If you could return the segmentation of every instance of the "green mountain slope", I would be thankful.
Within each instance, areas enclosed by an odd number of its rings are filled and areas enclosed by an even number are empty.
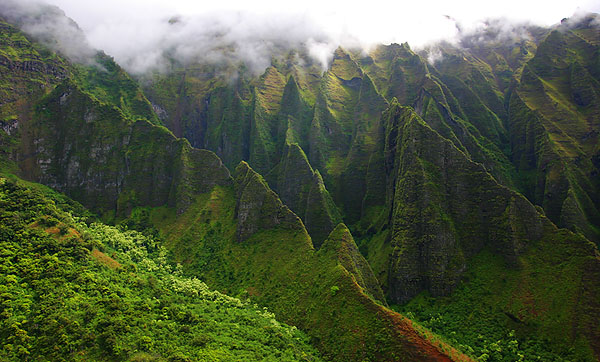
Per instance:
[[[134,231],[124,231],[98,223],[85,223],[89,214],[81,206],[42,187],[23,183],[15,179],[0,178],[0,281],[0,359],[19,361],[37,360],[114,361],[120,360],[143,361],[204,360],[235,361],[239,360],[316,361],[320,358],[307,343],[307,337],[294,328],[281,324],[267,310],[211,290],[199,279],[182,276],[181,270],[166,261],[167,251],[158,240]]]
[[[284,203],[298,215],[300,215],[311,237],[313,245],[318,248],[337,224],[341,221],[341,216],[331,197],[325,188],[323,180],[319,172],[314,171],[301,147],[294,143],[289,145],[280,162],[267,174],[266,179],[281,198]]]
[[[1,37],[0,56],[2,60],[0,64],[2,77],[2,117],[3,127],[11,128],[10,124],[20,117],[26,117],[28,110],[24,108],[26,104],[34,101],[64,79],[69,78],[85,90],[104,103],[109,103],[119,108],[124,114],[133,119],[143,118],[158,125],[159,121],[150,104],[135,81],[109,57],[100,52],[94,54],[91,60],[92,66],[85,66],[69,62],[51,51],[48,47],[32,41],[15,27],[4,21],[0,18]]]
[[[412,110],[393,103],[384,116],[387,120],[386,153],[390,167],[390,181],[395,191],[388,195],[392,223],[384,233],[386,246],[368,250],[374,271],[387,275],[387,294],[393,302],[405,303],[424,290],[433,296],[449,295],[466,270],[484,268],[481,253],[492,253],[495,265],[503,272],[489,275],[482,271],[471,276],[476,282],[465,284],[468,289],[481,281],[491,285],[502,285],[496,291],[470,302],[474,306],[493,305],[508,316],[515,316],[518,325],[511,327],[521,333],[527,332],[547,338],[563,350],[574,344],[578,345],[579,351],[589,358],[597,351],[598,327],[589,327],[597,324],[598,293],[596,277],[588,276],[600,271],[600,255],[596,247],[582,236],[564,230],[560,230],[521,195],[498,184],[482,166],[469,160],[463,153],[425,124]],[[388,251],[382,264],[382,250]],[[505,318],[506,326],[510,325],[510,318]]]
[[[441,59],[430,65],[406,45],[380,46],[367,55],[355,54],[340,48],[335,52],[330,69],[321,76],[312,65],[302,66],[291,57],[274,63],[259,79],[242,72],[233,86],[223,86],[237,101],[227,101],[213,84],[225,84],[228,78],[204,71],[201,78],[180,78],[180,88],[170,88],[180,100],[200,105],[198,110],[188,114],[196,114],[197,120],[194,125],[173,127],[182,135],[202,133],[214,135],[221,141],[213,142],[192,137],[194,146],[209,148],[225,159],[227,165],[232,168],[241,160],[246,160],[261,173],[266,174],[276,167],[286,153],[286,140],[300,145],[313,168],[321,173],[326,187],[348,223],[365,225],[365,219],[373,220],[380,210],[382,187],[372,179],[382,176],[381,167],[373,163],[382,159],[383,130],[378,116],[394,96],[401,104],[412,106],[427,123],[475,161],[481,163],[502,184],[525,194],[530,201],[543,207],[549,218],[558,225],[582,232],[592,240],[597,241],[598,215],[596,208],[598,191],[596,158],[597,80],[597,34],[592,15],[582,20],[568,21],[555,31],[531,26],[520,29],[525,35],[504,39],[501,31],[491,26],[483,40],[474,36],[463,39],[463,49],[446,44],[439,47]],[[550,171],[544,166],[550,159],[535,161],[548,151],[558,154],[549,158],[562,158],[568,165],[556,166],[570,171]],[[540,135],[532,135],[529,112],[543,109]],[[522,142],[524,138],[539,139],[551,136],[552,151]],[[154,86],[151,82],[146,88],[150,95],[157,94],[163,83],[178,78],[168,75]],[[157,105],[170,104],[160,96],[150,96]],[[176,119],[182,111],[171,110],[164,119]],[[211,109],[216,101],[220,110],[214,114],[201,108]],[[294,205],[305,203],[284,197],[287,204]],[[535,86],[533,73],[544,79]],[[293,210],[304,217],[304,210],[292,206]],[[229,150],[233,144],[240,149],[232,154]],[[194,74],[194,67],[179,71]],[[567,127],[565,118],[577,123]],[[560,178],[544,174],[562,174]]]
[[[164,235],[168,246],[190,275],[201,275],[215,287],[237,294],[244,290],[262,305],[273,306],[285,315],[285,320],[307,330],[314,344],[329,358],[337,360],[359,359],[447,360],[468,358],[445,344],[430,342],[431,335],[416,329],[408,320],[372,299],[382,297],[382,293],[366,261],[359,253],[347,230],[339,236],[330,236],[323,252],[317,255],[302,221],[282,203],[261,176],[244,163],[239,166],[234,180],[216,155],[209,151],[192,148],[186,140],[177,138],[168,130],[145,119],[133,119],[116,104],[115,98],[97,98],[95,89],[87,90],[73,78],[67,77],[34,102],[17,132],[7,135],[12,147],[9,160],[19,174],[31,180],[40,181],[73,197],[111,221],[126,219],[124,225],[151,227],[155,224]],[[322,204],[332,204],[317,173],[313,173],[315,196],[310,199]],[[183,352],[198,356],[207,353],[197,346],[191,346]],[[338,313],[336,304],[331,302],[336,297],[351,313]],[[113,336],[121,336],[128,329],[122,325]],[[252,273],[256,278],[249,279],[242,277]],[[263,111],[270,111],[263,103]],[[316,275],[320,283],[314,284]],[[302,303],[295,303],[301,297]]]
[[[598,208],[599,201],[598,164],[599,144],[598,140],[600,109],[600,86],[597,65],[600,38],[597,33],[589,32],[585,24],[580,24],[581,28],[568,29],[567,25],[551,32],[540,44],[537,53],[525,66],[520,84],[511,97],[511,128],[520,131],[514,135],[514,158],[520,172],[528,177],[523,180],[529,199],[543,207],[548,217],[558,225],[580,232],[591,240],[598,242],[600,215]]]
[[[217,188],[209,194],[199,196],[196,203],[179,218],[167,210],[158,209],[150,213],[150,219],[161,231],[178,260],[190,274],[198,275],[217,287],[235,295],[247,295],[283,316],[284,320],[297,326],[308,333],[325,358],[338,361],[355,360],[469,360],[445,344],[434,344],[426,334],[421,335],[407,319],[382,305],[373,298],[381,299],[382,293],[368,264],[360,254],[347,228],[342,224],[336,227],[317,252],[313,247],[311,241],[299,218],[289,210],[269,188],[263,179],[245,163],[241,163],[235,170],[235,188]]]
[[[115,212],[119,215],[127,215],[132,208],[138,205],[151,205],[156,206],[167,204],[183,211],[190,202],[194,192],[206,192],[216,185],[230,182],[229,173],[218,158],[210,151],[192,149],[187,141],[174,138],[170,132],[163,127],[154,125],[145,120],[132,121],[112,105],[102,103],[73,83],[68,81],[58,86],[37,104],[31,121],[22,125],[21,147],[32,152],[19,159],[23,175],[32,180],[41,182],[68,194],[98,212]]]
[[[159,236],[187,276],[197,276],[219,290],[254,301],[276,312],[280,319],[304,330],[325,358],[333,360],[527,360],[597,360],[600,355],[600,298],[599,213],[598,119],[600,102],[597,14],[549,28],[525,27],[522,34],[507,40],[493,30],[461,39],[461,47],[438,43],[439,60],[411,50],[408,44],[380,46],[367,53],[338,47],[324,73],[303,49],[288,49],[272,56],[272,64],[259,76],[240,64],[179,63],[172,58],[168,72],[141,75],[142,89],[109,56],[95,54],[91,63],[75,64],[37,44],[3,22],[0,64],[1,168],[65,193],[108,220]],[[440,334],[460,352],[418,324],[387,308],[388,303]],[[181,353],[201,353],[193,347]]]

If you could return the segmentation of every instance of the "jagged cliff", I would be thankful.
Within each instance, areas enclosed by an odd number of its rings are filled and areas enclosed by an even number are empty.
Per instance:
[[[501,331],[516,331],[523,345],[535,337],[549,341],[549,352],[583,360],[600,356],[598,324],[600,263],[597,247],[599,224],[599,167],[598,118],[600,114],[597,15],[566,23],[552,29],[530,28],[528,37],[509,41],[465,39],[461,47],[439,44],[440,60],[429,62],[406,44],[376,47],[370,54],[338,48],[324,73],[302,49],[275,56],[263,75],[255,76],[242,66],[173,62],[169,73],[141,75],[143,89],[108,56],[96,52],[91,63],[77,64],[27,38],[10,24],[0,22],[0,123],[1,170],[53,187],[113,222],[145,214],[145,225],[161,235],[186,272],[203,278],[215,287],[268,306],[286,321],[306,330],[325,357],[337,360],[424,360],[469,359],[385,306],[431,296],[440,304],[491,310]],[[476,290],[477,298],[466,303],[458,298],[466,290]],[[491,259],[495,273],[485,272]]]
[[[127,215],[134,206],[151,206],[168,205],[183,213],[195,193],[207,192],[216,185],[230,183],[229,172],[213,152],[193,149],[184,139],[177,139],[165,128],[151,124],[146,120],[130,121],[116,108],[98,101],[71,82],[67,81],[58,86],[37,104],[32,119],[20,126],[21,139],[20,146],[23,151],[18,154],[17,161],[24,177],[50,186],[67,194],[98,212],[115,212],[120,215]]]
[[[471,258],[485,250],[501,257],[506,268],[516,270],[525,275],[530,274],[530,260],[535,259],[542,266],[559,268],[543,257],[552,253],[562,253],[563,268],[574,269],[581,275],[600,268],[600,256],[596,247],[582,236],[568,232],[561,232],[523,196],[499,184],[482,166],[468,159],[465,154],[427,125],[412,109],[400,106],[394,101],[385,113],[386,125],[386,144],[385,151],[390,193],[388,199],[391,221],[386,243],[390,243],[387,265],[387,291],[392,301],[406,302],[423,290],[428,290],[432,296],[448,295],[455,287]],[[592,348],[597,349],[594,341],[599,337],[593,328],[586,333],[586,323],[580,320],[581,310],[596,309],[599,295],[582,297],[583,290],[594,290],[596,282],[585,278],[577,283],[581,289],[569,296],[560,314],[570,321],[569,327],[586,335]],[[540,330],[552,329],[555,322],[544,317],[528,316],[524,319],[538,320]],[[548,281],[538,281],[540,288],[550,288],[555,284],[569,283],[567,278],[558,278]],[[533,305],[544,304],[545,297],[533,292]],[[505,285],[506,289],[516,288],[514,285]]]
[[[158,222],[157,226],[162,230],[177,258],[190,272],[200,276],[211,284],[230,292],[250,296],[258,302],[268,306],[286,321],[306,331],[326,358],[338,361],[355,360],[468,360],[470,359],[445,344],[435,344],[422,334],[405,318],[382,305],[383,294],[372,271],[358,249],[345,225],[341,224],[328,236],[319,250],[315,250],[301,220],[283,204],[258,173],[243,162],[236,167],[234,187],[217,187],[208,195],[201,196],[184,214],[177,218],[173,215]]]
[[[312,239],[313,245],[318,248],[341,219],[341,215],[328,192],[325,188],[323,180],[318,170],[313,170],[302,148],[296,143],[287,145],[287,150],[282,157],[281,161],[270,172],[266,178],[285,204],[301,216]]]
[[[392,301],[404,303],[425,290],[435,295],[450,295],[470,268],[472,258],[487,250],[501,257],[508,269],[520,270],[522,261],[531,255],[530,243],[544,245],[544,250],[572,239],[591,264],[597,262],[596,254],[579,236],[565,234],[556,242],[554,224],[581,233],[590,240],[596,241],[597,172],[597,97],[597,34],[592,16],[582,20],[566,22],[554,29],[525,28],[528,37],[505,39],[488,34],[489,39],[465,38],[461,48],[445,44],[439,45],[440,59],[429,63],[406,44],[381,46],[366,55],[337,48],[329,69],[311,83],[298,80],[311,73],[310,67],[301,72],[289,58],[285,66],[275,62],[260,79],[245,81],[248,100],[264,114],[280,114],[271,120],[270,132],[261,132],[260,143],[270,148],[256,165],[283,200],[305,223],[317,247],[326,229],[335,227],[335,218],[325,217],[327,228],[311,229],[306,199],[312,175],[318,172],[345,222],[349,223],[386,294]],[[253,139],[260,128],[250,119],[246,138]],[[565,257],[582,274],[585,269],[578,260]],[[541,324],[540,331],[552,324],[544,318],[532,318]],[[575,326],[577,311],[564,312]],[[249,154],[241,157],[253,165],[257,158]],[[399,105],[410,105],[415,111],[399,111]],[[380,117],[394,97],[399,100]],[[537,295],[540,300],[554,297]],[[564,119],[574,120],[570,127]]]
[[[87,67],[72,64],[52,53],[43,58],[39,52],[46,49],[31,42],[10,25],[3,23],[3,44],[5,59],[3,69],[5,89],[22,89],[9,95],[0,107],[3,117],[3,151],[13,163],[13,169],[27,179],[43,183],[69,195],[97,212],[126,216],[135,206],[150,206],[169,205],[183,212],[195,192],[206,192],[215,185],[231,183],[229,172],[211,151],[193,149],[186,140],[175,138],[169,130],[157,124],[158,118],[134,81],[108,57],[99,54],[96,59],[102,63]]]
[[[466,356],[446,345],[435,345],[415,329],[407,319],[383,306],[383,295],[367,262],[360,254],[347,229],[342,227],[323,242],[327,247],[317,253],[302,221],[284,205],[259,174],[243,162],[235,169],[234,179],[214,152],[193,148],[186,139],[176,137],[153,118],[136,117],[110,94],[102,94],[100,85],[89,80],[99,77],[118,89],[124,86],[118,79],[123,73],[117,68],[105,73],[96,73],[93,68],[78,69],[63,58],[66,72],[64,77],[46,85],[47,89],[31,99],[27,109],[16,113],[19,121],[13,132],[4,135],[7,142],[2,144],[6,156],[3,160],[9,167],[1,172],[14,172],[31,181],[40,182],[68,195],[111,221],[127,218],[132,211],[145,210],[152,225],[160,231],[177,259],[186,264],[187,272],[201,276],[216,287],[236,293],[241,289],[263,305],[269,305],[286,320],[306,330],[324,355],[335,360],[375,359],[384,360],[447,360],[451,358],[469,360]],[[314,171],[305,182],[310,186],[307,202],[332,206],[318,173]],[[30,80],[45,68],[31,68],[24,79]],[[330,224],[317,232],[323,233],[334,227],[334,220],[327,219]],[[338,312],[339,304],[353,313]],[[306,160],[302,166],[313,172]],[[294,151],[300,156],[302,151],[297,145]],[[297,157],[290,154],[290,164]]]
[[[510,98],[510,127],[515,130],[512,141],[514,151],[513,156],[518,169],[524,176],[525,193],[531,201],[543,207],[547,216],[558,225],[582,233],[591,240],[599,242],[598,222],[600,218],[599,205],[599,149],[598,135],[600,131],[600,73],[598,69],[598,50],[600,38],[598,32],[590,31],[591,16],[576,25],[568,23],[553,31],[540,43],[537,53],[524,67],[520,83]]]
[[[451,141],[471,159],[482,164],[500,183],[524,194],[530,201],[543,207],[549,218],[558,225],[580,231],[596,242],[598,226],[596,204],[598,186],[593,177],[599,170],[592,160],[596,159],[597,77],[596,65],[597,34],[594,30],[594,15],[582,20],[566,22],[554,30],[532,27],[522,29],[528,36],[503,39],[491,29],[483,41],[474,36],[463,38],[463,48],[439,45],[440,59],[432,64],[413,52],[407,44],[378,47],[366,56],[339,48],[334,54],[330,69],[321,76],[309,60],[303,65],[293,56],[275,61],[259,79],[241,72],[232,86],[210,66],[186,67],[145,87],[152,100],[166,109],[165,121],[179,135],[194,132],[202,136],[190,138],[194,146],[211,148],[231,167],[241,160],[245,160],[265,175],[285,160],[288,143],[297,143],[306,155],[311,167],[319,171],[326,187],[348,223],[353,225],[359,222],[365,228],[379,216],[385,190],[379,179],[383,176],[382,161],[383,127],[378,120],[388,101],[395,97],[404,105],[410,105],[433,129]],[[559,155],[565,145],[551,147],[522,141],[524,137],[540,140],[554,133],[552,144],[560,142],[555,120],[562,120],[566,117],[579,120],[580,135],[565,134],[571,144],[569,154]],[[544,165],[556,158],[563,159],[572,171],[562,173],[562,178],[542,176],[551,173]],[[187,126],[177,122],[181,114],[197,116],[196,124]],[[541,69],[544,85],[534,86],[532,75]],[[169,97],[177,97],[180,107],[197,106],[194,112],[182,112]],[[295,207],[303,202],[283,197],[302,218],[304,211]],[[166,83],[178,83],[169,95],[159,91]],[[534,116],[547,121],[536,128],[529,121]],[[548,105],[541,104],[541,94],[547,94]],[[525,100],[529,91],[533,96]]]

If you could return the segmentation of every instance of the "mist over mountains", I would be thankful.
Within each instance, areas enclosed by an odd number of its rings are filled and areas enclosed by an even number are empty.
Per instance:
[[[260,8],[243,10],[210,8],[182,13],[161,4],[141,5],[134,2],[113,7],[112,11],[108,5],[90,4],[83,6],[67,2],[67,6],[77,10],[85,24],[83,30],[74,22],[65,17],[63,11],[42,0],[6,0],[2,5],[6,15],[21,22],[23,30],[43,41],[45,36],[50,46],[77,62],[89,62],[94,53],[92,47],[102,50],[113,57],[132,74],[141,74],[148,71],[169,71],[172,60],[184,64],[199,62],[214,64],[245,64],[255,76],[260,74],[270,65],[272,56],[281,56],[292,50],[303,52],[324,70],[329,66],[334,51],[338,46],[367,52],[379,44],[389,42],[407,43],[416,50],[431,51],[427,58],[436,59],[436,43],[442,42],[460,46],[467,46],[474,41],[512,42],[534,37],[535,28],[541,25],[558,24],[560,18],[549,20],[550,14],[541,15],[534,21],[516,17],[501,16],[502,10],[459,17],[442,14],[442,10],[430,11],[433,4],[428,5],[428,12],[420,8],[407,7],[400,18],[389,22],[385,10],[380,19],[372,24],[369,20],[370,12],[335,12],[327,6],[318,12],[286,10],[276,8],[265,11]],[[585,11],[577,8],[574,19],[584,15]],[[461,10],[459,5],[456,9],[448,9],[450,14]],[[584,8],[594,7],[586,4]]]
[[[40,2],[7,0],[0,3],[0,360],[149,361],[236,360],[259,361],[599,361],[600,353],[600,15],[586,11],[597,4],[495,2],[490,6],[497,17],[488,17],[479,3],[369,4],[359,8],[333,3],[256,4],[242,11],[233,0],[199,6],[192,2],[127,1],[83,4],[75,0],[55,0],[60,7]]]

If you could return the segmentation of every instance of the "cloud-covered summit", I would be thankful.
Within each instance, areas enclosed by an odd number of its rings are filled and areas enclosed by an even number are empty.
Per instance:
[[[181,0],[172,0],[167,3],[155,0],[105,0],[101,2],[83,2],[79,0],[4,0],[0,5],[0,12],[10,19],[17,19],[24,30],[76,61],[85,62],[99,49],[114,57],[117,62],[133,74],[141,74],[151,70],[168,71],[172,61],[183,63],[198,61],[217,64],[235,64],[243,62],[253,73],[261,73],[271,62],[272,56],[283,54],[290,49],[299,49],[326,69],[334,51],[338,46],[367,49],[378,43],[407,42],[416,50],[441,40],[465,47],[477,41],[500,40],[528,37],[534,25],[554,25],[577,9],[600,11],[600,5],[584,0],[567,3],[536,0],[529,2],[510,0],[484,7],[479,2],[459,1],[449,6],[446,2],[435,0],[429,2],[391,3],[375,0],[357,7],[337,1],[327,2],[312,0],[296,3],[261,1],[250,3],[228,0],[202,5]],[[498,20],[488,20],[496,16],[503,16]],[[430,59],[435,60],[435,53],[430,53]],[[47,3],[58,5],[61,10]]]
[[[89,44],[84,33],[72,19],[66,16],[62,10],[55,6],[46,4],[40,1],[20,0],[2,0],[0,3],[0,17],[10,22],[19,26],[25,33],[29,34],[40,42],[53,49],[59,52],[73,61],[81,63],[88,64],[93,62],[93,58],[97,51]]]

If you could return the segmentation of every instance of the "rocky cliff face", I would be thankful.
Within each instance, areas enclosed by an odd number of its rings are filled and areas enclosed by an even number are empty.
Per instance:
[[[452,290],[466,266],[466,260],[486,247],[503,256],[508,265],[518,267],[518,257],[529,240],[539,240],[542,235],[542,219],[534,207],[524,197],[502,186],[479,164],[472,161],[449,141],[445,139],[427,125],[412,109],[393,103],[385,113],[386,129],[385,161],[388,174],[388,201],[390,205],[391,225],[390,243],[393,251],[390,256],[389,293],[392,300],[399,302],[407,301],[424,289],[435,295],[446,295]]]
[[[410,108],[400,106],[394,101],[384,115],[386,122],[386,135],[385,158],[388,177],[390,228],[388,235],[387,288],[389,299],[403,304],[425,289],[433,296],[447,295],[452,292],[474,256],[485,250],[501,257],[506,268],[529,278],[534,268],[557,268],[549,255],[560,254],[564,268],[583,275],[599,268],[600,258],[597,248],[583,237],[566,231],[561,231],[523,196],[498,183],[482,165],[472,161],[450,141],[442,137],[432,129]],[[580,320],[580,312],[592,319],[598,318],[584,311],[598,308],[596,300],[583,290],[595,290],[595,280],[584,278],[577,290],[567,296],[560,313],[570,322],[552,320],[537,314],[527,315],[524,319],[538,324],[538,333],[543,334],[568,322],[573,334],[584,333],[589,348],[597,350],[595,343],[597,331],[583,332],[590,320]],[[550,288],[554,283],[570,285],[569,277],[558,277],[554,280],[533,276],[540,288]],[[547,294],[531,286],[534,306],[543,305]],[[513,300],[502,305],[507,314],[515,315]],[[506,290],[519,289],[518,283],[505,285]],[[532,297],[515,292],[516,299]]]
[[[298,229],[303,229],[302,223],[295,214],[288,209],[274,192],[270,190],[263,178],[246,164],[248,163],[242,161],[235,171],[235,185],[237,197],[236,211],[237,219],[237,240],[241,243],[260,230],[266,230],[280,226],[287,226]]]
[[[341,220],[341,216],[331,197],[325,188],[322,177],[318,171],[314,171],[302,149],[298,144],[290,144],[278,165],[268,174],[266,178],[286,205],[302,218],[316,248],[320,246],[334,228]]]
[[[0,19],[0,97],[1,101],[0,108],[0,126],[7,136],[15,135],[21,122],[26,121],[30,115],[31,104],[47,92],[55,85],[67,77],[68,73],[67,66],[63,60],[51,53],[40,52],[42,49],[36,49],[22,33],[12,26]],[[6,138],[2,142],[2,150],[7,157],[11,152],[10,140]]]
[[[324,73],[303,54],[276,57],[262,76],[253,76],[242,66],[177,65],[170,74],[145,76],[145,91],[106,55],[96,54],[93,59],[104,68],[74,64],[31,41],[3,22],[0,52],[1,168],[60,190],[106,217],[127,217],[136,206],[166,206],[175,215],[171,226],[159,225],[182,264],[235,293],[247,292],[308,331],[328,357],[340,360],[443,359],[449,357],[421,337],[405,320],[374,300],[404,303],[424,292],[435,297],[451,295],[465,280],[466,271],[478,267],[478,257],[486,252],[501,260],[500,270],[512,278],[489,277],[503,288],[481,296],[480,308],[492,303],[515,322],[519,331],[539,334],[565,346],[575,344],[600,356],[598,326],[599,260],[597,248],[587,240],[597,241],[599,223],[599,109],[598,38],[593,16],[578,23],[566,23],[555,29],[535,29],[529,38],[503,44],[472,39],[460,49],[447,45],[440,46],[441,60],[429,63],[406,44],[379,47],[367,55],[338,48],[329,69]],[[567,329],[568,338],[555,332]],[[233,179],[227,170],[236,166]],[[549,288],[556,281],[562,288]]]
[[[310,238],[300,219],[284,205],[258,173],[243,162],[236,169],[234,187],[218,187],[208,194],[201,195],[189,209],[177,218],[168,220],[160,227],[178,261],[182,262],[188,272],[202,275],[203,279],[220,289],[246,293],[259,303],[268,306],[284,320],[306,331],[326,358],[336,361],[360,360],[431,361],[468,360],[470,359],[445,344],[435,343],[422,336],[408,320],[387,308],[378,282],[365,259],[360,253],[348,229],[342,223],[334,229],[317,252],[314,248]]]
[[[3,117],[3,151],[15,166],[14,170],[27,179],[43,183],[63,192],[97,212],[127,216],[133,207],[169,205],[181,212],[186,209],[195,194],[206,192],[216,185],[231,183],[229,172],[217,157],[210,151],[193,149],[186,140],[175,138],[170,131],[158,125],[158,118],[134,81],[109,58],[101,54],[95,58],[104,65],[84,66],[70,63],[39,45],[31,42],[12,26],[3,23],[2,44],[4,59],[2,71],[5,93],[0,109]]]
[[[168,130],[144,120],[133,121],[126,118],[117,108],[101,103],[71,82],[67,81],[58,86],[37,105],[32,120],[21,126],[20,152],[17,161],[25,178],[43,183],[69,195],[92,209],[102,213],[111,211],[123,216],[136,206],[152,206],[169,205],[181,212],[189,205],[194,194],[206,192],[216,185],[230,183],[229,172],[213,152],[193,149],[187,141],[175,138]]]
[[[513,159],[523,177],[523,182],[528,198],[544,208],[546,215],[558,225],[582,233],[591,240],[598,242],[600,235],[598,231],[600,212],[597,206],[600,201],[598,176],[600,169],[597,161],[599,152],[600,76],[598,69],[598,49],[599,35],[590,24],[594,18],[589,17],[576,24],[566,23],[546,36],[539,46],[536,54],[524,67],[520,83],[510,99],[510,126],[512,130]]]
[[[168,76],[154,79],[147,91],[151,99],[160,109],[164,109],[163,122],[178,136],[185,136],[193,146],[214,150],[229,168],[234,168],[242,160],[249,162],[255,170],[267,176],[270,186],[281,194],[286,205],[302,218],[318,247],[341,218],[322,181],[312,168],[305,153],[309,146],[308,141],[314,102],[312,93],[316,87],[312,78],[317,77],[315,67],[298,68],[298,59],[290,58],[268,68],[261,77],[254,79],[242,69],[223,69],[213,66],[200,65],[180,70]],[[292,180],[286,176],[299,176],[304,173],[306,177]],[[292,191],[292,185],[301,186],[303,191]],[[294,164],[300,168],[296,169],[290,168]]]
[[[367,261],[360,253],[356,244],[348,228],[343,224],[338,224],[324,243],[320,252],[322,254],[330,254],[337,259],[341,266],[351,274],[357,284],[369,295],[374,299],[385,305],[387,304],[379,283]]]
[[[403,105],[411,106],[426,123],[474,161],[480,163],[501,184],[524,194],[532,203],[542,206],[550,219],[556,224],[582,233],[597,242],[598,211],[594,205],[598,203],[596,121],[598,111],[597,34],[594,14],[586,18],[567,22],[553,30],[530,26],[521,29],[526,36],[501,37],[502,32],[492,26],[484,37],[466,36],[460,48],[445,44],[437,45],[438,59],[429,62],[411,50],[408,44],[381,46],[366,55],[340,48],[335,51],[330,68],[321,75],[309,60],[292,56],[276,58],[262,76],[256,78],[242,69],[234,82],[228,82],[226,76],[238,71],[233,69],[219,71],[207,66],[180,67],[178,72],[148,83],[147,90],[155,103],[167,110],[166,123],[178,135],[189,135],[193,145],[214,150],[231,168],[244,159],[265,176],[286,160],[287,144],[297,143],[304,152],[312,168],[319,171],[326,187],[347,223],[360,233],[381,224],[384,187],[382,161],[384,127],[380,122],[380,114],[394,96]],[[309,225],[302,210],[294,205],[304,203],[284,196],[286,203]],[[171,96],[159,90],[166,84],[171,84]],[[193,115],[197,118],[192,124],[180,120]]]

